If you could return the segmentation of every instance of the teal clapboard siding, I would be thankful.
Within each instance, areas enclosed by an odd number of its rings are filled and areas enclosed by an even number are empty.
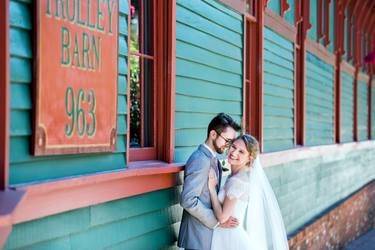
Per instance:
[[[33,25],[33,10],[32,1],[20,1],[12,0],[10,3],[10,71],[11,89],[10,154],[10,185],[44,180],[111,170],[125,167],[126,135],[126,93],[127,71],[127,20],[128,10],[127,1],[120,1],[119,28],[119,65],[118,88],[118,107],[117,126],[118,132],[116,152],[112,153],[92,154],[83,154],[59,156],[51,156],[35,157],[31,155],[31,147],[30,149],[33,122],[32,117],[32,89],[36,83],[32,82],[33,68],[32,38],[35,31]]]
[[[334,134],[333,130],[334,124],[334,74],[332,65],[327,64],[309,52],[307,52],[306,60],[307,68],[306,73],[307,77],[306,86],[306,145],[314,145],[329,144],[334,142]]]
[[[294,147],[294,48],[293,43],[284,38],[268,28],[265,28],[264,33],[264,152],[282,150]]]
[[[281,10],[281,1],[279,0],[269,0],[267,5],[267,9],[268,8],[277,14],[279,14],[280,16]]]
[[[349,142],[353,141],[353,137],[354,115],[354,98],[353,89],[354,79],[351,75],[347,73],[342,71],[341,74],[341,87],[340,100],[341,104],[340,111],[341,121],[340,119],[341,141],[343,142]]]
[[[310,19],[311,27],[308,32],[308,37],[313,41],[317,41],[318,33],[317,35],[318,19],[318,0],[310,0]],[[334,19],[335,15],[336,1],[330,1],[329,8],[329,39],[328,50],[332,53],[334,52],[335,36],[335,24]],[[319,43],[324,44],[324,43],[323,39],[319,39]],[[324,12],[324,7],[325,5],[323,3],[323,14]]]
[[[297,0],[288,0],[289,9],[285,12],[285,20],[290,24],[294,26],[295,24],[295,1]],[[279,15],[281,15],[281,5],[280,0],[269,0],[267,6],[267,8],[271,10],[275,13]]]
[[[358,101],[357,99],[358,107],[357,113],[358,115],[357,120],[358,128],[357,126],[358,132],[358,139],[362,141],[363,140],[368,140],[368,103],[369,105],[368,98],[368,84],[364,81],[362,81],[358,80],[358,96],[357,94]]]
[[[237,122],[241,122],[242,112],[242,75],[243,61],[242,57],[243,37],[243,21],[241,16],[217,2],[212,0],[198,1],[178,0],[176,11],[176,101],[175,126],[175,162],[184,162],[197,146],[205,140],[207,131],[207,126],[211,119],[219,112],[225,112],[231,115]]]
[[[374,180],[375,176],[375,149],[360,149],[341,153],[339,152],[296,161],[264,168],[272,186],[280,206],[287,232],[290,235],[301,229],[315,219],[320,217],[329,208],[370,182]]]
[[[20,224],[14,226],[12,232],[5,245],[5,249],[51,249],[55,250],[64,249],[88,249],[92,250],[97,249],[158,249],[173,245],[177,236],[174,229],[178,228],[182,213],[182,208],[178,205],[179,195],[181,188],[178,186],[172,188],[97,205],[71,211]]]
[[[289,8],[285,14],[285,18],[288,23],[294,26],[295,24],[295,1],[299,1],[297,0],[288,0]]]
[[[310,0],[310,21],[311,27],[308,32],[308,36],[311,40],[316,41],[317,39],[317,19],[317,0]]]

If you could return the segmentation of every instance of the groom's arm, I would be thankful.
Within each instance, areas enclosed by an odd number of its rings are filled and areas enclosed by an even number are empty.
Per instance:
[[[210,168],[210,162],[199,159],[195,159],[186,166],[185,171],[185,177],[184,181],[183,190],[181,194],[181,206],[202,223],[209,228],[213,228],[217,226],[218,222],[214,214],[212,209],[208,208],[200,201],[199,197],[205,185],[207,185],[209,168]]]

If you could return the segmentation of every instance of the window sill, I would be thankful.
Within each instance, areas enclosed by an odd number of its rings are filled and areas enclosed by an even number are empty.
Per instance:
[[[303,160],[316,157],[328,155],[339,154],[337,153],[343,154],[348,153],[355,150],[370,149],[375,149],[375,140],[369,140],[367,141],[355,142],[336,144],[327,145],[311,146],[312,147],[306,146],[300,147],[287,150],[274,152],[266,153],[261,154],[260,159],[263,167],[269,167],[283,164],[299,160]]]
[[[127,169],[113,172],[96,174],[49,182],[20,186],[4,191],[0,191],[0,249],[5,243],[6,239],[11,231],[12,225],[23,222],[33,220],[68,211],[111,201],[150,192],[168,188],[181,184],[179,174],[183,169],[183,164],[170,164],[158,161],[148,161],[144,162],[132,162]]]
[[[306,38],[306,49],[314,55],[318,57],[326,63],[331,65],[335,66],[336,58],[335,54],[331,53],[328,49],[328,47],[326,47],[319,43],[308,38]]]

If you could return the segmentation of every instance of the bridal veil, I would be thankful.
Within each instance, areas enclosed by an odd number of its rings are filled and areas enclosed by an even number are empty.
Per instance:
[[[285,228],[279,206],[277,200],[270,184],[265,174],[259,159],[259,157],[257,157],[253,164],[251,171],[249,171],[249,198],[244,225],[247,232],[250,238],[251,245],[258,250],[282,250],[289,249]]]

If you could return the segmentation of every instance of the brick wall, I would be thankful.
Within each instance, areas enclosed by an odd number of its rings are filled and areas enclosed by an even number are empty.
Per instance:
[[[290,249],[302,250],[305,249],[342,249],[346,244],[375,226],[375,181],[372,181],[371,183],[341,202],[324,212],[322,216],[302,229],[289,240]]]

